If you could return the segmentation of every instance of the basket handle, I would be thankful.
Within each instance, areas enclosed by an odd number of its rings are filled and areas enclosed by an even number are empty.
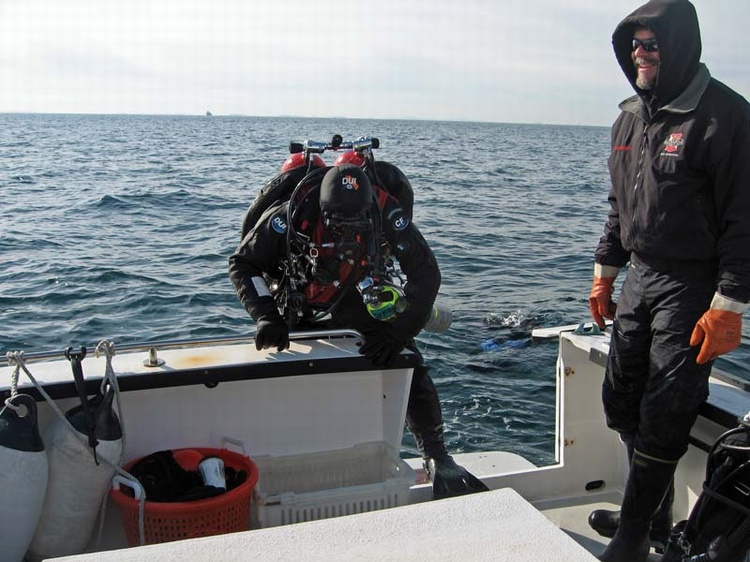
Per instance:
[[[247,457],[248,456],[245,449],[244,442],[236,439],[231,438],[227,436],[223,436],[221,439],[221,448],[224,449],[231,450],[227,445],[232,445],[240,450],[243,456]]]
[[[112,484],[112,488],[115,489],[121,484],[133,489],[135,499],[139,501],[142,496],[145,497],[145,492],[141,484],[138,480],[134,479],[127,478],[121,475],[117,474],[113,477]]]

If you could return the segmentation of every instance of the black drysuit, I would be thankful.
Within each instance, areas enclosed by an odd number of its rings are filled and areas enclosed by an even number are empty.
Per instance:
[[[750,106],[742,97],[712,77],[700,61],[701,45],[697,16],[690,3],[679,0],[652,0],[623,20],[613,34],[613,46],[618,62],[637,94],[620,104],[621,112],[612,129],[609,167],[612,184],[609,198],[611,210],[594,258],[599,265],[619,267],[631,264],[618,301],[602,397],[609,427],[634,440],[637,452],[675,463],[687,450],[690,429],[706,396],[711,363],[700,365],[695,363],[699,348],[688,345],[695,324],[710,305],[714,292],[744,304],[750,299]],[[652,30],[658,42],[660,62],[657,81],[651,90],[641,90],[636,84],[636,72],[631,55],[634,31],[640,26]]]
[[[355,285],[372,271],[360,263],[368,261],[374,248],[364,240],[353,261],[356,265],[350,270],[342,270],[341,256],[335,252],[320,252],[315,275],[311,273],[306,286],[298,289],[306,297],[305,312],[297,328],[350,328],[358,330],[367,338],[385,332],[394,334],[419,356],[419,364],[414,370],[407,411],[407,423],[425,457],[436,458],[447,454],[444,446],[442,417],[436,388],[412,340],[422,329],[429,318],[441,281],[441,275],[435,256],[407,213],[395,199],[376,189],[379,195],[381,223],[388,253],[396,259],[407,279],[404,291],[409,303],[408,308],[393,321],[385,322],[376,320],[368,312]],[[268,209],[244,238],[229,260],[229,275],[240,301],[255,321],[276,310],[277,306],[264,279],[281,280],[287,258],[287,212],[289,203],[279,203]],[[304,200],[305,208],[294,211],[300,222],[293,228],[310,236],[313,242],[324,245],[331,241],[320,228],[320,210],[313,196]],[[330,308],[331,317],[323,323],[310,324],[313,313]],[[322,300],[314,295],[328,291],[330,298]],[[344,280],[338,275],[343,272]]]

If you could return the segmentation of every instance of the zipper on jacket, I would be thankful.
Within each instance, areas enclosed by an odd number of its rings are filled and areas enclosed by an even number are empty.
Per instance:
[[[637,164],[637,171],[635,180],[633,200],[631,224],[631,232],[635,231],[636,221],[637,200],[636,197],[638,190],[643,184],[643,180],[644,172],[643,168],[644,164],[646,151],[648,147],[648,132],[649,124],[645,123],[643,128],[640,151]]]

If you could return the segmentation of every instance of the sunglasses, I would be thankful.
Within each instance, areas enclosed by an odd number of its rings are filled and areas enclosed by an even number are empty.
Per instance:
[[[632,50],[635,51],[641,45],[645,51],[650,52],[658,52],[659,49],[657,41],[655,38],[651,38],[642,40],[634,38],[632,41]]]

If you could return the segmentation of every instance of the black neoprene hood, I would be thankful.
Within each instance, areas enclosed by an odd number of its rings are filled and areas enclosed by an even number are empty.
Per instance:
[[[360,218],[366,215],[372,206],[373,198],[372,186],[365,172],[357,166],[352,164],[345,164],[331,168],[325,175],[320,186],[320,208],[325,217],[335,217],[343,220]]]

